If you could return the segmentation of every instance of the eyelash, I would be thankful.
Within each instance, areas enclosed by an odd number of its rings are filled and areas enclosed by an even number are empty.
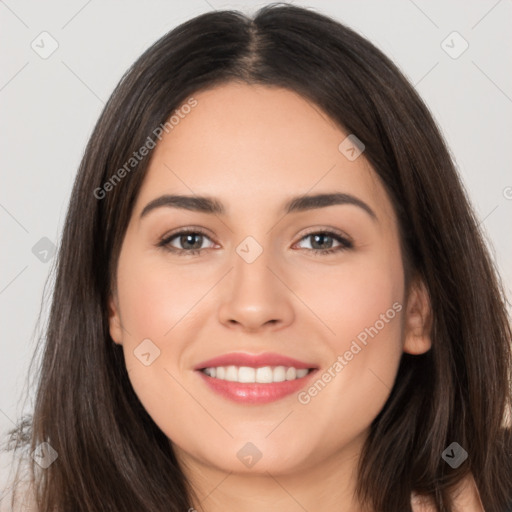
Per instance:
[[[181,236],[189,234],[198,234],[210,238],[203,230],[196,228],[192,229],[184,229],[163,238],[156,245],[179,256],[191,256],[199,254],[206,249],[196,249],[190,250],[180,249],[170,246],[170,242],[174,239]],[[310,251],[316,256],[326,255],[351,249],[353,248],[353,243],[347,238],[333,231],[325,230],[318,230],[316,231],[312,231],[304,235],[298,242],[313,235],[326,235],[334,239],[340,243],[338,247],[320,250],[314,249],[304,249]]]

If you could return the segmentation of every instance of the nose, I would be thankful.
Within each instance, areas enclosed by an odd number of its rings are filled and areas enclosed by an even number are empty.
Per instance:
[[[219,321],[227,327],[248,332],[256,332],[268,330],[276,330],[284,328],[294,320],[293,293],[287,285],[286,280],[270,256],[270,251],[263,250],[259,257],[250,264],[236,253],[234,255],[234,267],[224,281],[221,296],[221,303],[218,311]]]

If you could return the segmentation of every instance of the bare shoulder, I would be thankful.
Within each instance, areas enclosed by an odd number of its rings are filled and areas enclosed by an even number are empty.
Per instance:
[[[454,508],[454,512],[486,512],[482,505],[476,484],[472,475],[468,474],[459,484],[453,492]],[[436,509],[432,499],[427,497],[420,496],[414,493],[413,494],[411,500],[411,504],[413,512],[436,512]]]
[[[0,504],[0,512],[38,512],[38,509],[33,490],[29,482],[25,481],[20,481],[16,486],[14,492],[14,486],[4,490]]]
[[[33,486],[29,477],[28,468],[25,454],[2,450],[0,454],[0,512],[37,512],[38,508]]]

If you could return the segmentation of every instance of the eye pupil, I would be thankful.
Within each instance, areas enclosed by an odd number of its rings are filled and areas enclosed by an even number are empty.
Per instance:
[[[320,245],[322,245],[322,240],[325,244],[325,238],[330,239],[331,239],[332,242],[332,237],[328,236],[330,235],[322,234],[314,234],[313,236],[314,242],[312,245],[313,248],[318,248],[314,246],[319,238],[320,240]],[[326,247],[319,247],[319,249],[325,249]],[[330,246],[328,247],[329,249],[330,247]]]
[[[202,235],[200,234],[185,234],[180,237],[180,244],[181,242],[183,248],[193,249],[197,249],[201,248],[202,242]],[[187,245],[190,239],[194,239],[192,238],[199,238],[199,243],[195,243],[197,244],[192,243],[192,247],[188,246]]]
[[[205,238],[209,239],[208,236],[199,231],[186,230],[175,234],[161,240],[158,245],[166,248],[170,251],[180,255],[193,255],[202,253],[204,249],[202,246]],[[304,236],[302,240],[306,240],[309,238],[311,246],[308,250],[314,254],[323,255],[342,251],[353,247],[352,243],[341,236],[327,231],[320,231]],[[334,241],[338,241],[339,247],[333,246]]]

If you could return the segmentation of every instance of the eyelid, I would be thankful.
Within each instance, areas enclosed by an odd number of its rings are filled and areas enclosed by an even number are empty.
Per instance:
[[[169,244],[171,240],[179,235],[191,233],[196,234],[200,234],[209,239],[213,242],[216,243],[208,232],[208,231],[203,228],[196,226],[189,226],[185,227],[179,228],[168,233],[161,237],[157,245],[160,246],[165,246]],[[178,251],[181,249],[175,249]],[[186,252],[191,252],[190,250]]]
[[[310,235],[317,234],[324,234],[338,241],[340,246],[328,249],[302,249],[317,255],[324,255],[326,254],[340,252],[354,247],[354,242],[352,238],[344,232],[334,227],[322,227],[317,226],[306,229],[308,230],[302,233],[299,239],[294,243],[292,247],[299,243]],[[215,240],[208,234],[207,230],[198,226],[187,226],[175,230],[163,236],[156,245],[179,255],[194,255],[202,252],[208,248],[186,250],[173,247],[169,244],[172,240],[180,235],[190,233],[195,234],[199,234],[209,239],[212,243],[216,244]]]
[[[353,238],[343,231],[337,228],[325,226],[316,227],[309,228],[304,232],[302,234],[299,241],[305,237],[311,234],[322,233],[329,233],[335,234],[341,238],[352,244],[354,244]]]

